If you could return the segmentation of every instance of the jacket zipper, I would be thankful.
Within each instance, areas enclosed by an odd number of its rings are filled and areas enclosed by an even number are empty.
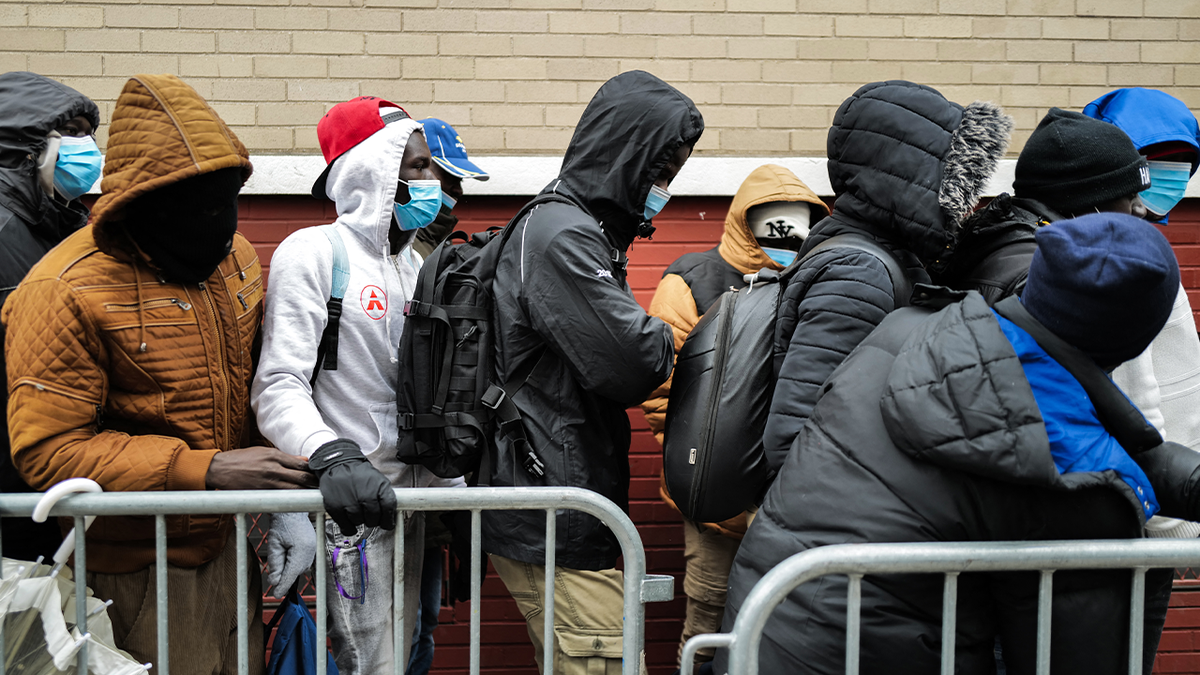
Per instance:
[[[220,433],[215,439],[218,449],[230,449],[226,441],[229,435],[229,380],[224,357],[225,346],[215,305],[210,291],[205,281],[201,281],[198,285],[208,307],[217,344],[218,366],[218,373],[222,381],[223,387],[221,394],[220,404],[224,414],[224,424],[215,430],[215,436]]]
[[[691,505],[694,510],[700,496],[707,484],[707,477],[711,455],[711,449],[716,429],[715,417],[720,398],[727,353],[732,329],[734,309],[741,293],[727,293],[722,299],[720,309],[721,315],[715,342],[716,354],[713,369],[712,385],[709,391],[706,409],[705,426],[697,452],[696,462],[697,468],[693,475],[691,495]]]

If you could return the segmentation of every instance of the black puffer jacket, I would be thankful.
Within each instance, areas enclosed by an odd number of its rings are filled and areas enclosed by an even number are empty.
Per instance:
[[[549,203],[538,206],[518,224],[499,258],[494,288],[497,333],[497,381],[505,382],[529,360],[542,358],[526,384],[514,395],[528,438],[545,464],[546,477],[536,481],[520,466],[502,436],[492,463],[491,485],[554,485],[586,487],[628,508],[630,425],[625,408],[639,403],[670,374],[674,355],[672,331],[664,321],[648,315],[636,302],[625,280],[624,253],[643,224],[642,212],[649,189],[680,146],[693,146],[704,128],[700,112],[685,95],[648,73],[632,70],[604,84],[584,112],[565,157],[560,175],[543,190],[568,198],[572,204]],[[621,551],[612,533],[596,519],[576,511],[563,511],[558,515],[556,561],[560,566],[591,570],[611,568]],[[544,561],[545,517],[542,512],[485,512],[483,525],[485,551],[532,564]]]
[[[1144,518],[1140,497],[1112,470],[1060,474],[1051,455],[1051,442],[1023,366],[994,313],[977,293],[936,313],[916,307],[890,315],[828,379],[809,424],[803,429],[740,548],[732,573],[724,628],[730,629],[750,589],[776,564],[802,550],[840,543],[1032,540],[1140,537]],[[1092,361],[1039,325],[1013,297],[997,306],[997,311],[1026,333],[1081,385],[1106,430],[1144,470],[1164,512],[1195,513],[1200,456],[1179,445],[1165,443]],[[862,584],[862,673],[921,674],[939,672],[942,575],[868,575]],[[1124,673],[1130,578],[1128,572],[1056,572],[1054,579],[1052,673]],[[1037,574],[964,574],[959,581],[956,673],[994,673],[993,640],[1000,635],[1010,674],[1033,673],[1036,639]],[[776,610],[764,636],[760,673],[844,673],[846,577],[830,576],[801,586]]]
[[[85,116],[95,128],[99,125],[99,109],[90,99],[71,88],[42,76],[27,72],[11,72],[0,75],[0,308],[32,266],[52,248],[87,222],[88,212],[78,200],[64,203],[47,195],[38,180],[37,160],[47,144],[47,135],[76,116]],[[9,521],[2,530],[5,556],[31,559],[40,554],[52,555],[60,538],[56,524],[52,522],[38,528],[24,519]],[[12,465],[6,416],[0,413],[0,492],[25,492],[32,491],[20,478]],[[0,387],[0,411],[7,407],[7,389]],[[4,371],[4,353],[0,348],[0,376]],[[5,333],[0,325],[0,347]]]
[[[839,107],[828,136],[828,170],[836,199],[833,214],[814,227],[800,255],[832,236],[852,231],[872,238],[894,253],[916,283],[930,280],[923,267],[938,267],[959,221],[970,213],[1006,146],[1012,122],[991,104],[974,103],[965,108],[948,100],[931,88],[900,80],[865,85]],[[807,420],[822,384],[845,357],[894,307],[893,285],[882,260],[855,248],[827,248],[799,264],[785,290],[777,316],[775,348],[778,379],[764,436],[769,465],[778,470],[794,438]]]
[[[1024,284],[1036,245],[1035,234],[1038,228],[1061,219],[1063,217],[1036,200],[1014,198],[1007,193],[1002,193],[963,222],[945,268],[932,274],[936,283],[960,290],[977,290],[990,306],[1010,295],[1017,294]]]

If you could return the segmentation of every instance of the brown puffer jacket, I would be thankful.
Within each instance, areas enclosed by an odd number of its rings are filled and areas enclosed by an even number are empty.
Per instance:
[[[232,252],[206,282],[190,285],[163,282],[133,245],[118,222],[123,208],[139,195],[199,174],[239,166],[247,178],[251,170],[247,150],[200,96],[174,75],[140,75],[128,81],[114,108],[100,198],[93,209],[91,224],[67,239],[34,267],[4,307],[10,400],[8,410],[14,462],[26,482],[40,490],[71,477],[90,477],[108,491],[203,490],[210,461],[217,452],[247,446],[254,423],[248,406],[252,343],[260,322],[263,293],[261,267],[251,244],[236,234]],[[146,568],[154,561],[154,521],[150,517],[98,518],[88,532],[88,571],[123,574]],[[167,518],[169,563],[193,568],[218,556],[233,524],[229,516],[181,516]]]
[[[666,321],[672,328],[677,354],[688,335],[711,305],[727,290],[746,286],[743,275],[764,269],[781,270],[782,266],[771,259],[758,244],[747,221],[747,213],[751,207],[772,202],[803,202],[810,205],[812,224],[828,215],[828,208],[812,190],[790,171],[782,166],[767,164],[757,168],[745,179],[732,200],[719,245],[708,251],[686,254],[668,266],[651,302],[649,313]],[[668,379],[641,405],[652,431],[661,444],[672,379]],[[748,527],[749,515],[744,513],[727,521],[705,525],[727,536],[740,539]],[[665,502],[677,509],[666,488],[665,479],[660,478],[660,495]]]

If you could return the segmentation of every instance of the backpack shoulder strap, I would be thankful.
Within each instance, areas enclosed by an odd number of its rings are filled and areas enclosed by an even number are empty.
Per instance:
[[[344,243],[335,225],[327,225],[320,228],[332,246],[332,284],[330,296],[327,302],[328,320],[319,342],[316,360],[310,380],[310,386],[314,385],[321,370],[337,370],[338,337],[343,300],[350,276],[348,258]]]
[[[909,306],[914,285],[905,268],[901,266],[894,253],[870,237],[855,233],[843,233],[831,237],[808,251],[802,259],[808,259],[820,251],[835,248],[851,248],[869,253],[881,260],[885,266],[893,286],[894,308]]]

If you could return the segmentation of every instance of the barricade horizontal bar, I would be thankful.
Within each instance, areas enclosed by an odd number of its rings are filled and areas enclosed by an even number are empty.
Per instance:
[[[404,488],[395,490],[399,511],[469,510],[473,512],[472,537],[475,542],[472,555],[474,612],[478,612],[480,558],[478,542],[480,535],[479,521],[481,510],[576,510],[596,517],[610,529],[620,544],[624,561],[624,596],[623,675],[638,675],[644,656],[644,610],[642,596],[647,576],[645,554],[637,529],[627,515],[611,501],[590,490],[566,487],[477,487],[466,489],[424,488]],[[319,490],[254,490],[209,492],[194,491],[82,494],[65,497],[52,508],[50,516],[106,516],[204,514],[285,513],[300,512],[318,513],[318,532],[325,509]],[[41,494],[8,494],[0,496],[0,517],[27,517],[31,515]],[[479,616],[473,614],[471,632],[473,670],[478,667]],[[318,642],[324,638],[323,597],[318,599]],[[318,555],[318,594],[323,596],[323,559]],[[246,631],[239,629],[239,659],[244,648]],[[85,553],[81,545],[75,554],[81,561]],[[239,547],[244,546],[244,536],[238,536]],[[649,593],[653,596],[665,595],[660,591]],[[657,588],[652,580],[649,588]]]
[[[212,492],[192,491],[125,492],[69,495],[58,502],[50,512],[51,516],[94,515],[101,516],[161,514],[214,514],[248,512],[311,512],[324,511],[319,490],[249,490]],[[535,510],[571,508],[602,518],[627,519],[626,515],[614,504],[597,493],[579,488],[559,487],[476,487],[467,489],[448,490],[443,488],[395,488],[399,509],[407,511],[457,510],[472,509]],[[0,494],[0,517],[29,517],[41,494]]]
[[[1200,540],[1143,539],[1139,540],[1109,540],[977,543],[965,542],[846,544],[821,547],[796,554],[777,565],[758,582],[741,606],[731,634],[729,660],[729,672],[751,675],[758,673],[758,653],[763,630],[773,610],[798,586],[823,576],[836,574],[857,575],[900,573],[956,573],[1002,571],[1042,571],[1084,569],[1161,568],[1195,566],[1200,560]]]

